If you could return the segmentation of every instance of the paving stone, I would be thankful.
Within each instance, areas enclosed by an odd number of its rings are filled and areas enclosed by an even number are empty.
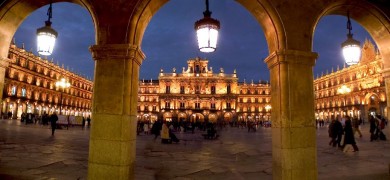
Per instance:
[[[201,135],[204,131],[195,131],[195,133],[176,133],[181,142],[177,144],[162,144],[159,138],[155,141],[153,135],[144,135],[137,136],[135,171],[135,178],[144,180],[153,179],[171,179],[178,180],[197,179],[206,180],[225,179],[229,180],[252,179],[272,179],[272,161],[271,128],[260,128],[254,133],[248,133],[246,129],[230,128],[219,130],[220,136],[218,140],[204,140]],[[57,130],[55,136],[51,136],[49,127],[36,125],[22,125],[10,120],[0,120],[0,179],[87,179],[89,129],[82,130],[76,127],[65,130]],[[390,141],[381,141],[369,142],[368,126],[362,126],[363,138],[356,138],[360,151],[345,153],[328,145],[329,139],[326,128],[317,129],[318,180],[354,180],[358,179],[389,180],[390,146]],[[389,128],[386,126],[385,133],[389,137]]]

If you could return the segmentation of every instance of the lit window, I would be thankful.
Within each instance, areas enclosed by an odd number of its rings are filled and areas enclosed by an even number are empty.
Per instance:
[[[24,87],[22,90],[22,97],[26,97],[26,89]]]
[[[16,86],[13,86],[11,90],[11,95],[16,95]]]

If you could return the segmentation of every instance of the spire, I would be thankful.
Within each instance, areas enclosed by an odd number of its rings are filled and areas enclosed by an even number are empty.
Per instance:
[[[346,63],[344,63],[343,68],[343,69],[346,68]]]
[[[22,45],[21,49],[25,49],[25,46],[23,42]]]
[[[341,70],[340,69],[338,64],[337,67],[337,71]]]
[[[331,73],[335,72],[334,71],[334,68],[332,66]]]

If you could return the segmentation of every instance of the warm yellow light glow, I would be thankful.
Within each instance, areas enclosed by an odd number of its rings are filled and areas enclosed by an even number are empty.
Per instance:
[[[266,111],[268,111],[272,108],[271,105],[266,105],[265,107]]]
[[[70,83],[66,81],[66,79],[65,78],[61,78],[61,80],[56,82],[55,86],[57,87],[66,88],[70,87]]]
[[[346,94],[351,92],[351,89],[346,86],[347,85],[342,85],[337,91],[338,94]]]

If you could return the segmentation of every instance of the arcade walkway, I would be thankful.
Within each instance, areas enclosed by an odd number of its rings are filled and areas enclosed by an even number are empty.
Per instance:
[[[220,179],[242,180],[261,179],[272,179],[271,128],[261,128],[255,133],[248,133],[246,129],[228,128],[218,132],[222,135],[219,140],[205,140],[200,136],[201,132],[176,134],[182,141],[178,144],[162,145],[159,140],[153,141],[154,136],[141,134],[137,140],[136,179],[148,180],[157,179],[178,179],[182,180],[191,179],[213,180]],[[44,127],[39,125],[26,125],[14,120],[0,120],[0,179],[67,179],[71,180],[80,179],[86,179],[87,171],[89,129],[83,130],[79,127],[73,127],[68,130],[56,130],[55,137],[51,136],[49,126]],[[318,160],[318,176],[320,180],[367,180],[389,180],[390,146],[390,141],[369,142],[368,125],[362,126],[363,138],[356,138],[361,151],[344,153],[336,148],[328,146],[327,128],[321,128],[317,130]],[[385,133],[390,138],[390,131],[388,126]]]

